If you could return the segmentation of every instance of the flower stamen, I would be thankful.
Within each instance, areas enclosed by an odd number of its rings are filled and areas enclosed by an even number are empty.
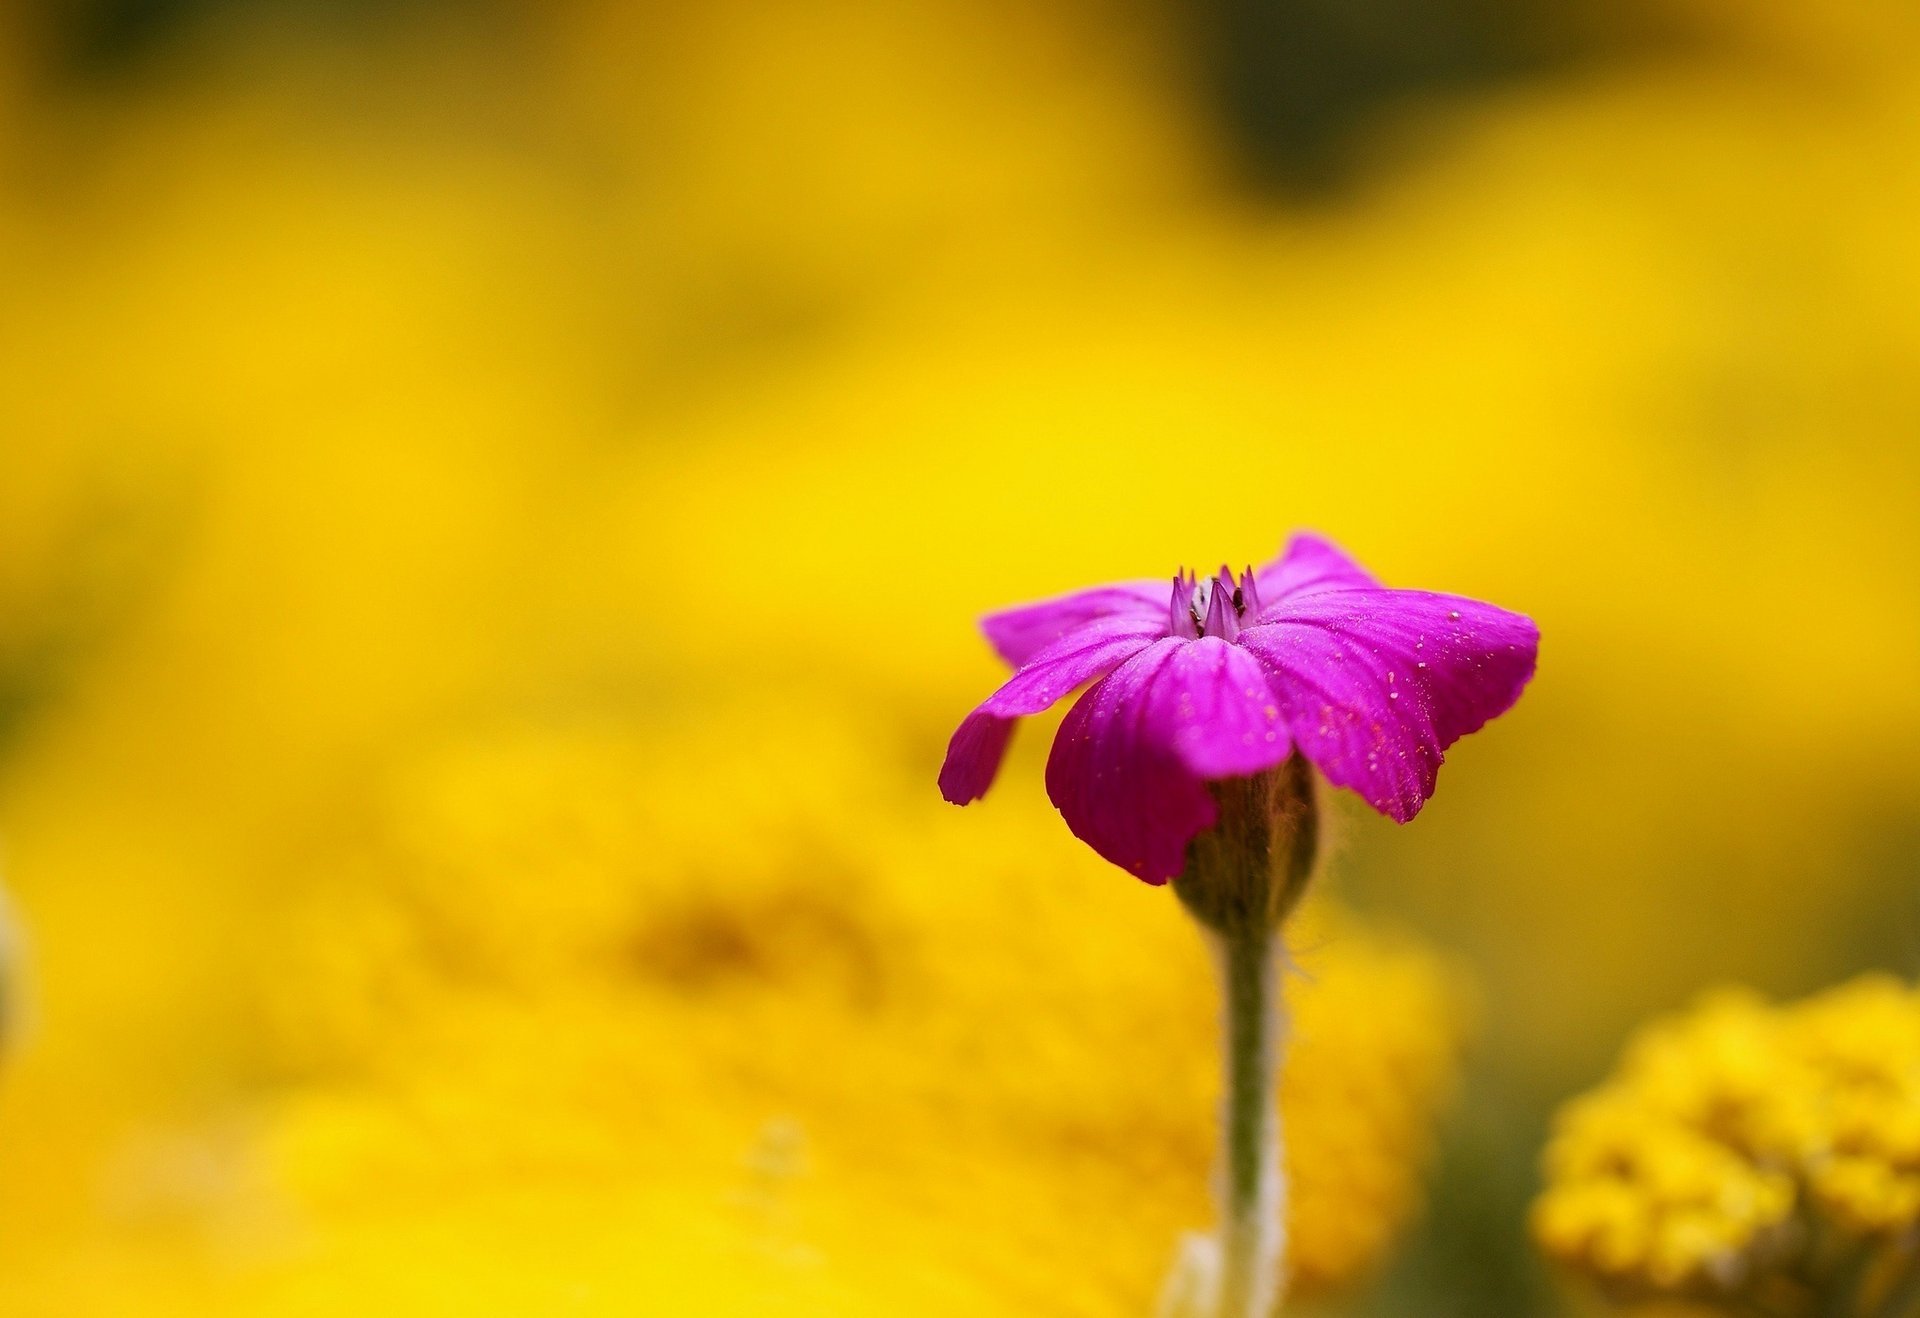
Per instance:
[[[1232,642],[1238,636],[1242,621],[1251,613],[1258,615],[1260,604],[1252,568],[1245,568],[1237,581],[1224,564],[1215,576],[1202,579],[1184,568],[1174,576],[1170,601],[1170,627],[1172,634],[1188,639],[1212,636]]]

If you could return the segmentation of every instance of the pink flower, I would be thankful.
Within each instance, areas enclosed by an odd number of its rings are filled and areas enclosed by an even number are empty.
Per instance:
[[[1326,777],[1399,822],[1410,820],[1433,793],[1444,749],[1511,707],[1534,672],[1539,630],[1529,618],[1458,596],[1384,588],[1329,541],[1298,534],[1276,562],[1235,579],[1224,567],[1214,578],[1115,584],[991,615],[981,624],[991,644],[1017,671],[955,731],[938,781],[946,800],[963,805],[983,796],[997,772],[1015,723],[1092,682],[1063,720],[1047,766],[1047,792],[1073,832],[1107,859],[1150,883],[1163,883],[1181,872],[1188,844],[1218,817],[1208,782],[1259,774],[1298,751]]]

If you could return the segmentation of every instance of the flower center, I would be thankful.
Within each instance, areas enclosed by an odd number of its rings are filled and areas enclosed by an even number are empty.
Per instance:
[[[1172,635],[1191,639],[1212,636],[1231,641],[1237,638],[1243,619],[1259,612],[1260,606],[1254,577],[1250,568],[1245,569],[1237,581],[1224,565],[1216,576],[1197,579],[1194,574],[1184,569],[1173,578],[1169,620]]]

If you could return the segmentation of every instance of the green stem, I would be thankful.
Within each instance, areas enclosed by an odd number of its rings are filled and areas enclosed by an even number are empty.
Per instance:
[[[1223,1126],[1223,1213],[1218,1318],[1268,1318],[1278,1298],[1284,1253],[1283,1214],[1285,1193],[1276,1087],[1278,1049],[1283,1021],[1278,982],[1277,929],[1247,926],[1216,934],[1215,941],[1222,974],[1226,1056]]]
[[[1173,889],[1210,938],[1221,970],[1225,1052],[1218,1287],[1214,1318],[1269,1318],[1279,1298],[1284,1270],[1284,1186],[1276,1084],[1283,1019],[1279,990],[1281,929],[1311,878],[1317,853],[1318,823],[1312,770],[1298,754],[1264,774],[1210,784],[1218,810],[1217,823],[1194,839]]]

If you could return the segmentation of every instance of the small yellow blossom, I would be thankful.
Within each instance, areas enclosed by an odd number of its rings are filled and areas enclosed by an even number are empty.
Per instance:
[[[1653,1023],[1630,1043],[1615,1077],[1562,1110],[1544,1160],[1547,1185],[1532,1215],[1535,1236],[1549,1255],[1593,1276],[1622,1297],[1669,1295],[1735,1304],[1758,1301],[1795,1313],[1817,1300],[1850,1315],[1885,1288],[1913,1250],[1913,1232],[1920,1223],[1920,990],[1888,976],[1866,976],[1798,1003],[1775,1007],[1739,990],[1710,994],[1684,1015]]]

